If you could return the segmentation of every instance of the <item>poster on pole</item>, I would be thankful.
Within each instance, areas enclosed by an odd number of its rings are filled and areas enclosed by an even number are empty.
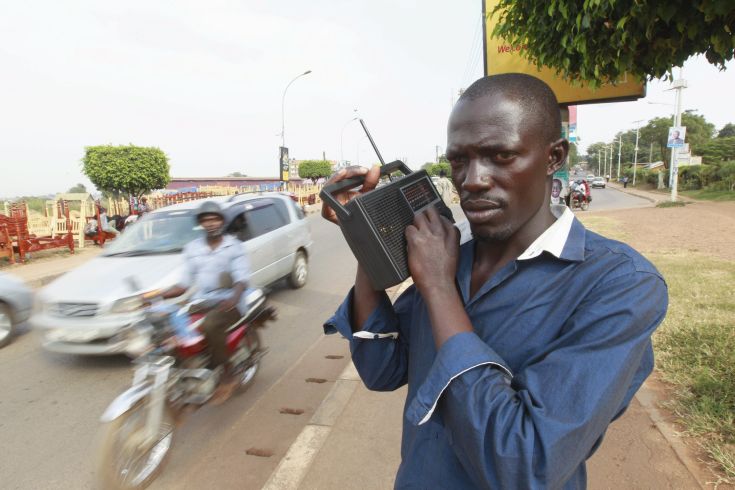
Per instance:
[[[686,127],[682,126],[676,127],[670,127],[668,132],[667,145],[668,148],[681,148],[685,146],[685,141]]]
[[[290,165],[288,147],[279,147],[279,170],[280,180],[285,182],[289,181],[289,163]]]
[[[539,69],[532,63],[522,56],[521,52],[527,49],[527,45],[512,45],[501,38],[491,37],[498,15],[492,13],[500,0],[483,0],[482,4],[484,20],[483,24],[484,74],[489,75],[509,73],[523,73],[537,77],[549,85],[555,94],[559,103],[563,105],[634,100],[646,96],[646,84],[642,79],[630,76],[626,74],[619,79],[611,83],[604,83],[598,89],[593,89],[584,83],[574,84],[565,80],[553,69],[546,67]]]

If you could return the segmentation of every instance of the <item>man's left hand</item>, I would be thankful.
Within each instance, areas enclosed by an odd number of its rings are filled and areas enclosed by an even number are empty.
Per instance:
[[[459,254],[459,232],[450,221],[440,215],[434,206],[430,207],[415,217],[414,223],[406,228],[406,236],[408,247],[408,264],[414,282],[421,293],[426,297],[432,288],[455,288],[455,278]]]

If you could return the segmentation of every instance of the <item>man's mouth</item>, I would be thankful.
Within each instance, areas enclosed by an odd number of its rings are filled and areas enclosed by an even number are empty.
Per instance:
[[[468,220],[471,222],[481,222],[492,219],[498,215],[502,210],[503,206],[497,201],[482,199],[471,199],[462,202],[462,207]]]

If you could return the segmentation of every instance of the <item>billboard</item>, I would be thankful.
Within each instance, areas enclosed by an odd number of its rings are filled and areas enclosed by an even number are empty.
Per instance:
[[[583,84],[573,84],[564,80],[553,70],[549,68],[538,69],[530,62],[520,55],[527,45],[511,45],[502,39],[490,37],[497,20],[497,15],[492,15],[493,10],[499,2],[495,0],[483,0],[483,24],[484,70],[485,76],[490,75],[508,73],[524,73],[539,78],[549,85],[554,92],[560,104],[564,105],[629,100],[634,100],[645,96],[645,83],[632,77],[625,76],[615,84],[605,84],[594,90]]]

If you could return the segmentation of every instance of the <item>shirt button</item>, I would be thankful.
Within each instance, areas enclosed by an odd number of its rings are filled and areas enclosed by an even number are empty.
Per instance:
[[[373,336],[374,339],[378,339],[380,338],[379,334],[374,334],[374,338]]]

